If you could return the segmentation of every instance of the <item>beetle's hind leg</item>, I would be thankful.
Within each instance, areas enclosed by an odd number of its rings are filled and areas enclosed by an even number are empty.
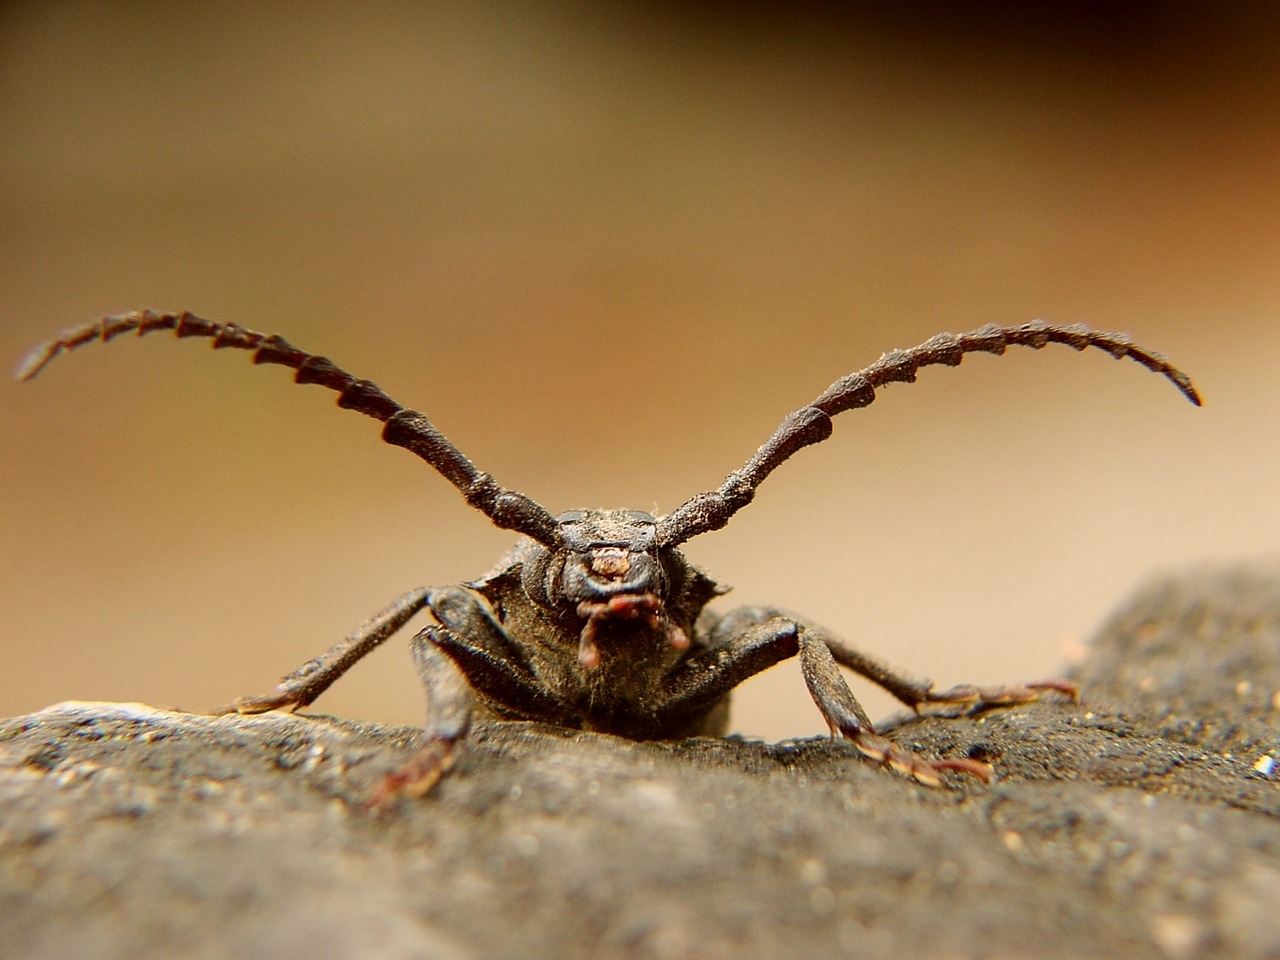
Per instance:
[[[936,690],[932,681],[910,675],[852,647],[848,642],[819,628],[817,632],[837,662],[880,686],[918,713],[934,716],[956,717],[976,714],[987,710],[1037,701],[1050,692],[1074,701],[1079,697],[1077,685],[1065,680],[1051,680],[1022,684],[986,685],[960,684],[944,690]]]
[[[218,714],[229,713],[254,714],[277,709],[293,710],[309,705],[358,661],[394,634],[410,619],[429,604],[433,588],[418,588],[404,595],[366,621],[323,654],[309,661],[283,678],[273,694],[255,697],[242,697],[215,710]]]

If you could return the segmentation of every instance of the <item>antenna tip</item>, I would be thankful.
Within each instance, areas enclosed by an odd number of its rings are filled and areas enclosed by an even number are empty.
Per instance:
[[[31,350],[22,360],[14,371],[13,376],[20,381],[28,381],[32,379],[62,350],[62,344],[55,340],[40,345]]]

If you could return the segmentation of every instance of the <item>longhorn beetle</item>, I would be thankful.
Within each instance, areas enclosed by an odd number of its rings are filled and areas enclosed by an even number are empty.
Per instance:
[[[192,315],[145,310],[115,315],[66,331],[29,354],[15,375],[28,381],[64,350],[133,331],[173,330],[177,337],[208,337],[213,347],[252,350],[255,364],[279,364],[295,369],[295,382],[320,384],[338,393],[337,404],[383,422],[382,440],[411,451],[438,471],[497,526],[523,535],[497,568],[475,582],[411,590],[318,657],[283,678],[272,695],[238,699],[218,712],[252,713],[308,706],[348,669],[426,607],[435,619],[412,639],[411,651],[429,703],[423,748],[405,768],[389,776],[373,796],[375,807],[399,794],[422,795],[448,770],[475,717],[536,721],[645,740],[725,733],[729,693],[744,680],[778,662],[798,654],[807,688],[834,735],[846,737],[862,755],[928,785],[941,784],[940,771],[952,770],[990,779],[990,766],[968,758],[930,760],[878,735],[839,671],[838,663],[875,682],[910,707],[954,716],[1035,700],[1047,691],[1074,698],[1077,690],[1067,681],[940,690],[861,652],[834,634],[777,609],[747,606],[719,617],[703,607],[726,589],[687,562],[678,547],[695,536],[721,528],[753,498],[760,482],[797,451],[831,436],[833,415],[870,404],[886,383],[913,382],[924,365],[957,366],[968,352],[1002,353],[1011,344],[1039,349],[1050,343],[1100,348],[1118,359],[1126,357],[1167,378],[1197,407],[1201,399],[1188,377],[1159,355],[1118,334],[1036,321],[1013,327],[990,325],[962,334],[941,333],[912,349],[891,351],[869,366],[838,380],[812,402],[788,414],[773,435],[716,489],[697,494],[663,517],[633,510],[573,510],[556,515],[481,471],[420,412],[404,408],[368,380],[357,379],[322,356],[308,354],[283,339]]]

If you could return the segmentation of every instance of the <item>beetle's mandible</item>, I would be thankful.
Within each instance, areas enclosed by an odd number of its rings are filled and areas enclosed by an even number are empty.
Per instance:
[[[495,524],[523,536],[494,571],[472,583],[412,590],[325,652],[285,677],[270,696],[240,698],[222,711],[248,713],[307,706],[354,664],[426,607],[435,619],[412,639],[411,651],[428,700],[424,747],[408,767],[388,778],[372,800],[376,807],[401,794],[424,794],[448,770],[475,717],[539,721],[641,740],[725,733],[729,693],[748,677],[797,654],[808,689],[834,735],[846,737],[863,756],[931,786],[945,769],[990,778],[989,766],[968,758],[933,760],[915,754],[877,734],[837,667],[843,665],[886,689],[906,705],[955,715],[1033,700],[1048,692],[1074,698],[1074,686],[1063,682],[938,690],[859,651],[838,636],[780,610],[748,606],[719,617],[704,607],[725,590],[686,561],[678,547],[692,537],[721,527],[753,498],[760,482],[800,449],[830,437],[833,415],[872,403],[878,389],[891,382],[913,382],[920,366],[958,365],[967,352],[1003,353],[1010,344],[1039,349],[1049,343],[1100,348],[1118,359],[1128,357],[1168,379],[1197,407],[1201,400],[1188,377],[1154,352],[1136,345],[1123,335],[1037,321],[1013,327],[989,325],[961,335],[941,333],[915,348],[888,352],[872,365],[839,379],[811,403],[789,414],[754,455],[714,490],[698,494],[663,517],[630,510],[576,510],[554,515],[525,495],[503,487],[478,468],[421,413],[402,407],[374,385],[277,337],[183,313],[140,311],[114,315],[67,331],[31,352],[15,375],[30,380],[63,350],[133,331],[173,330],[178,337],[208,337],[214,346],[252,350],[254,363],[294,368],[296,383],[317,383],[339,393],[337,404],[382,421],[384,441],[407,449],[431,465]]]

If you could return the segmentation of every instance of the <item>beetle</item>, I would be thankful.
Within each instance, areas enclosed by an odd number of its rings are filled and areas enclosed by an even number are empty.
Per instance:
[[[835,414],[869,405],[887,383],[914,381],[921,366],[957,366],[969,352],[1003,353],[1008,346],[1098,348],[1118,359],[1126,357],[1167,378],[1197,407],[1202,401],[1189,378],[1164,358],[1119,334],[1035,321],[1016,326],[987,325],[963,334],[940,333],[912,349],[891,351],[869,366],[839,379],[816,399],[789,414],[759,449],[715,489],[697,494],[664,516],[630,510],[572,510],[555,515],[526,495],[501,486],[477,467],[421,413],[401,406],[370,381],[356,378],[326,358],[297,348],[282,338],[184,313],[143,310],[117,314],[63,332],[27,355],[15,376],[29,381],[60,353],[94,340],[108,341],[122,334],[172,330],[177,336],[209,338],[213,347],[251,350],[253,363],[289,366],[299,384],[318,384],[338,393],[337,404],[382,422],[382,440],[408,450],[431,465],[497,526],[522,535],[513,549],[493,570],[474,582],[410,590],[321,655],[284,677],[271,695],[239,698],[219,711],[247,714],[308,706],[348,669],[426,608],[434,619],[411,640],[411,651],[428,703],[423,745],[410,764],[389,776],[373,796],[374,807],[400,795],[423,795],[448,771],[476,718],[534,721],[646,740],[725,734],[730,692],[748,678],[781,661],[798,655],[806,686],[833,735],[847,739],[862,756],[929,786],[941,785],[944,770],[990,779],[991,766],[971,758],[928,759],[879,735],[838,669],[842,665],[878,684],[909,707],[954,716],[1036,700],[1046,694],[1076,698],[1075,686],[1066,681],[990,686],[962,685],[943,690],[870,657],[833,633],[776,608],[744,607],[719,616],[705,607],[727,590],[685,560],[679,546],[694,537],[720,528],[752,500],[761,481],[798,450],[829,438]]]

